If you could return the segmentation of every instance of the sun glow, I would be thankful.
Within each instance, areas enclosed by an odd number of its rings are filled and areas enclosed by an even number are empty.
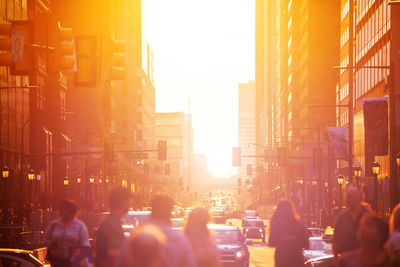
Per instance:
[[[231,168],[231,147],[237,145],[237,105],[238,83],[254,79],[254,1],[242,0],[206,0],[202,1],[188,0],[147,0],[143,5],[144,20],[143,29],[144,42],[148,42],[154,53],[154,76],[156,91],[156,102],[157,112],[189,111],[188,99],[190,99],[190,111],[193,115],[194,141],[194,151],[207,154],[208,169],[216,176],[227,176],[235,172],[235,168]]]

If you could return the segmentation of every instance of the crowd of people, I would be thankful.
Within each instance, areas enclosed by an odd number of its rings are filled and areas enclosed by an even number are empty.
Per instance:
[[[128,190],[122,187],[115,187],[110,191],[109,198],[110,213],[102,222],[96,233],[95,242],[95,266],[102,267],[122,266],[131,267],[216,267],[220,266],[220,258],[219,251],[207,227],[209,217],[207,209],[201,208],[195,208],[190,214],[183,234],[171,230],[170,219],[174,203],[168,196],[156,196],[152,201],[152,209],[150,221],[133,231],[127,240],[124,236],[122,225],[122,219],[129,209],[130,200],[132,196]],[[346,203],[347,209],[339,215],[334,226],[334,235],[332,241],[332,249],[337,267],[389,267],[400,266],[400,204],[395,207],[391,216],[389,223],[377,216],[370,207],[362,202],[361,192],[355,187],[350,186],[347,191]],[[308,248],[309,244],[307,230],[297,215],[292,203],[288,199],[279,202],[271,219],[268,246],[275,247],[275,267],[295,267],[304,265],[302,250]],[[47,258],[54,267],[70,267],[73,249],[89,247],[88,231],[84,223],[76,218],[78,208],[74,201],[65,200],[60,203],[60,218],[49,224],[46,234],[46,238],[48,249]]]

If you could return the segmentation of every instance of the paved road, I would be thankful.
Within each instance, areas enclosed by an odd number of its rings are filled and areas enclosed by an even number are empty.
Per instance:
[[[273,267],[274,265],[274,248],[267,247],[266,243],[264,243],[260,240],[254,238],[253,243],[254,244],[248,245],[248,246],[250,253],[250,267]],[[241,224],[241,220],[236,219],[232,219],[227,222],[231,222],[234,225],[240,227],[238,228],[242,229]],[[268,235],[269,232],[268,227],[266,230],[266,234]],[[268,221],[264,221],[265,224],[268,225]],[[266,235],[266,240],[268,240],[268,236],[267,237]]]

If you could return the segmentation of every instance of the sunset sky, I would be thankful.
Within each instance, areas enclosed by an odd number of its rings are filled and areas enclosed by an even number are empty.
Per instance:
[[[238,83],[254,79],[254,1],[248,0],[146,0],[143,5],[143,25],[144,37],[150,45],[154,53],[154,76],[156,92],[156,112],[163,112],[188,111],[188,99],[190,98],[194,132],[194,151],[207,154],[208,168],[216,177],[223,177],[236,172],[231,165],[231,147],[237,145],[237,116],[238,101],[237,97]]]

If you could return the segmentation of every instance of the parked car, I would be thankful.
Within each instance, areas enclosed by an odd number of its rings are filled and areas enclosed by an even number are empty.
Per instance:
[[[310,237],[309,240],[309,249],[305,250],[303,250],[303,254],[304,258],[306,261],[310,259],[315,258],[332,255],[332,245],[330,241],[330,240],[323,239],[322,237]]]
[[[0,266],[17,266],[30,267],[47,266],[51,266],[48,264],[44,264],[46,263],[42,262],[33,255],[33,251],[16,249],[0,249]]]
[[[214,238],[220,253],[221,262],[222,266],[232,266],[249,267],[249,252],[246,244],[242,234],[238,227],[219,224],[209,224],[208,227]]]
[[[333,254],[328,256],[325,256],[311,259],[305,262],[304,266],[307,267],[335,267],[336,265]]]
[[[254,219],[259,217],[258,212],[255,210],[245,210],[245,211],[243,215],[242,220],[249,219],[253,218]]]
[[[254,239],[261,239],[263,243],[264,242],[265,242],[265,227],[263,220],[259,219],[245,219],[242,224],[243,230],[243,234],[245,239],[249,238]]]

